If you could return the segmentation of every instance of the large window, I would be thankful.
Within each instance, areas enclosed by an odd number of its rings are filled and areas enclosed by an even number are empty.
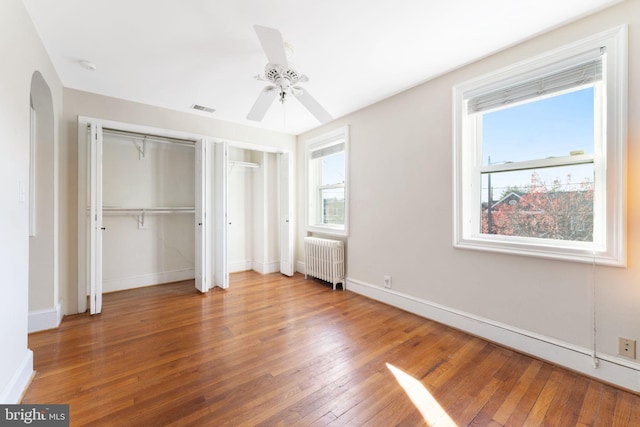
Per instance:
[[[459,86],[454,89],[455,117],[455,246],[616,265],[624,265],[624,182],[626,63],[626,28],[621,27]]]
[[[310,140],[307,146],[307,219],[307,230],[332,234],[347,235],[348,211],[347,166],[348,162],[348,128],[345,127],[326,135]]]

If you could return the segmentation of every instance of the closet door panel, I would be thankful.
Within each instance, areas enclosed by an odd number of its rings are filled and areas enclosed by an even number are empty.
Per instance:
[[[280,203],[280,270],[282,274],[293,277],[294,273],[293,248],[294,228],[293,205],[292,201],[293,191],[292,168],[292,161],[290,153],[281,153],[279,161],[279,181]]]
[[[89,158],[89,187],[90,191],[89,210],[89,222],[90,226],[89,235],[89,254],[87,254],[89,275],[89,304],[90,314],[96,314],[101,312],[102,306],[102,251],[103,247],[102,242],[103,223],[102,218],[102,182],[103,174],[102,155],[103,151],[102,146],[102,127],[98,124],[92,123],[90,129]]]
[[[227,146],[226,142],[219,142],[215,144],[214,163],[215,208],[215,221],[216,225],[215,230],[215,252],[214,285],[224,289],[229,288],[228,249],[227,243],[228,229],[227,202],[227,185],[228,169]]]
[[[207,273],[208,269],[207,262],[209,258],[207,252],[207,243],[206,239],[208,226],[208,221],[206,213],[207,199],[206,162],[206,146],[204,141],[202,140],[196,142],[195,153],[195,246],[195,287],[201,292],[207,292],[209,287],[207,280]]]

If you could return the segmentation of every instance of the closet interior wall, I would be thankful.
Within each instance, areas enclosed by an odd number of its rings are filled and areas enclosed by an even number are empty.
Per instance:
[[[264,274],[280,271],[280,249],[278,219],[279,212],[278,183],[278,154],[229,146],[228,183],[228,260],[229,272],[252,270]]]
[[[194,234],[195,176],[194,172],[195,150],[193,145],[169,142],[139,136],[123,135],[105,130],[103,136],[103,224],[105,228],[103,235],[103,292],[108,292],[194,278],[195,251]]]

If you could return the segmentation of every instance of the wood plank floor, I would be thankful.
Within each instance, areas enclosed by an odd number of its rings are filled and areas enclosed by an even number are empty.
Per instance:
[[[199,295],[190,281],[104,295],[104,313],[93,317],[85,314],[65,317],[59,329],[29,335],[29,346],[34,352],[36,375],[24,397],[23,403],[69,403],[71,425],[146,426],[174,425],[213,426],[291,425],[310,426],[475,425],[640,426],[640,397],[349,292],[332,291],[329,285],[317,281],[248,272],[232,275],[231,289]]]

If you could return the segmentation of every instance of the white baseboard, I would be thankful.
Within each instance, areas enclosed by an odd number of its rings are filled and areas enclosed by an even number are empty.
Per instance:
[[[28,319],[28,333],[35,332],[51,329],[55,329],[59,326],[63,316],[62,306],[59,302],[55,307],[48,309],[30,311]]]
[[[347,288],[351,291],[455,328],[485,339],[550,362],[635,392],[640,392],[640,364],[625,360],[619,357],[597,353],[598,365],[594,367],[591,349],[578,346],[542,335],[451,308],[389,289],[379,287],[347,277]]]
[[[248,260],[243,260],[245,261],[230,261],[228,266],[230,274],[231,273],[240,272],[245,271],[252,270],[253,266],[253,262]]]
[[[0,392],[0,404],[19,404],[25,391],[31,380],[33,373],[33,352],[26,348],[26,352],[20,365],[11,378],[5,389]]]
[[[305,274],[306,272],[306,268],[305,263],[301,261],[297,261],[295,265],[296,265],[296,271],[302,274]]]
[[[280,262],[276,261],[265,263],[254,261],[252,264],[252,270],[253,270],[262,274],[268,274],[278,272],[280,271]]]
[[[159,284],[194,279],[195,277],[195,270],[191,268],[188,269],[160,272],[136,276],[133,276],[103,281],[103,292],[105,293]]]

